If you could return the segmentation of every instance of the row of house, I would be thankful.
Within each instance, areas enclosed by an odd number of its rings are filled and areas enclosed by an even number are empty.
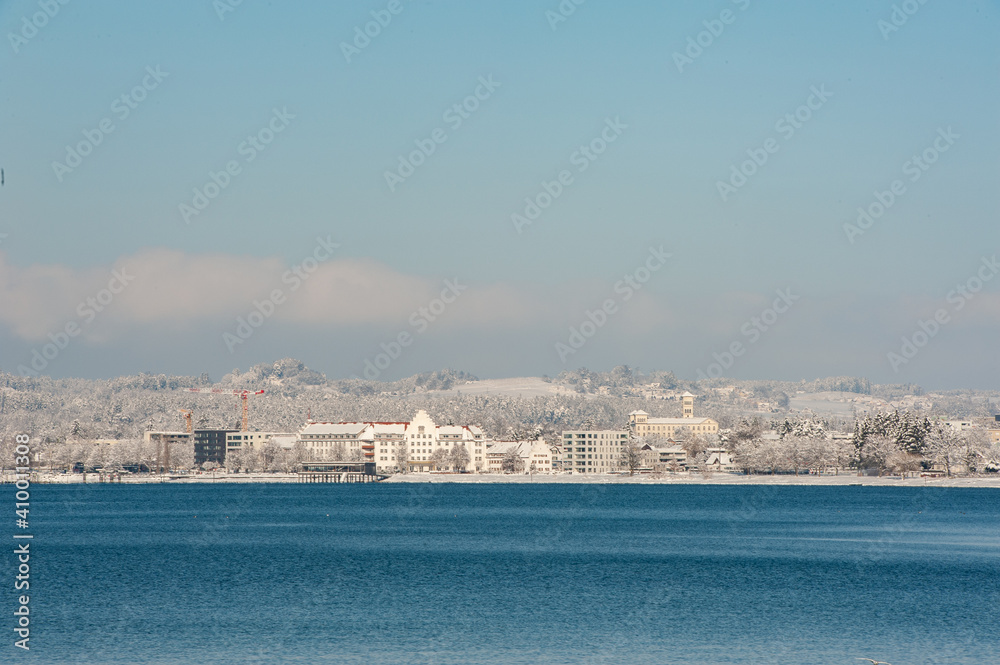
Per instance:
[[[305,458],[314,461],[360,461],[374,463],[378,473],[446,471],[465,471],[479,473],[611,473],[623,470],[622,457],[624,447],[634,438],[641,439],[641,471],[672,471],[695,468],[694,462],[674,438],[701,436],[706,444],[706,456],[699,459],[699,468],[722,471],[736,471],[730,456],[723,448],[714,447],[718,432],[718,423],[714,419],[694,416],[694,394],[686,392],[678,397],[682,403],[682,417],[653,417],[641,410],[630,412],[628,428],[617,430],[574,430],[562,432],[558,441],[489,441],[482,429],[475,425],[438,424],[422,409],[409,421],[372,421],[328,422],[309,420],[295,433],[199,429],[192,432],[146,432],[146,440],[155,441],[168,466],[171,444],[194,442],[195,465],[220,464],[247,449],[258,449],[269,443],[288,450],[301,446]],[[943,421],[959,432],[976,425],[972,421]],[[994,443],[1000,442],[1000,415],[988,433]]]
[[[634,411],[629,416],[629,428],[620,430],[575,430],[563,432],[559,441],[553,444],[542,441],[489,441],[482,429],[475,425],[438,424],[422,409],[409,421],[354,421],[330,422],[309,420],[294,434],[230,431],[225,433],[225,448],[227,455],[237,452],[245,446],[256,447],[270,440],[288,449],[301,443],[308,458],[319,461],[339,459],[372,462],[379,473],[390,473],[405,469],[409,471],[454,471],[460,469],[480,473],[495,473],[518,469],[531,473],[548,473],[566,471],[574,473],[609,473],[621,470],[622,447],[634,436],[652,440],[669,441],[680,433],[716,436],[719,423],[709,418],[695,418],[693,404],[695,396],[688,392],[680,396],[682,403],[682,418],[655,418],[643,411]],[[662,459],[686,465],[686,455],[681,448],[675,448],[661,454]],[[203,455],[199,442],[208,436],[208,432],[199,431],[195,433],[196,461],[209,458],[206,451]],[[455,457],[456,446],[465,451]]]
[[[643,411],[633,411],[629,416],[629,428],[618,430],[574,430],[562,432],[559,442],[488,440],[482,429],[475,425],[438,424],[422,409],[409,421],[353,421],[331,422],[309,420],[295,433],[199,429],[192,432],[147,432],[145,437],[168,449],[171,444],[193,441],[196,466],[208,463],[222,464],[244,450],[260,448],[269,442],[287,450],[301,445],[307,459],[318,461],[344,460],[374,463],[379,474],[401,471],[467,471],[479,473],[500,473],[515,470],[530,473],[610,473],[622,470],[622,449],[633,436],[652,442],[644,447],[644,468],[654,469],[684,467],[688,465],[687,454],[672,441],[679,434],[713,437],[718,434],[718,423],[712,419],[695,417],[693,404],[695,396],[687,392],[681,395],[682,414],[681,418],[656,418]]]

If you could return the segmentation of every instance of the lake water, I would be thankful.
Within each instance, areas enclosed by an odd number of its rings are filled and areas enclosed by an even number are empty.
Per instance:
[[[851,663],[864,656],[896,664],[1000,664],[1000,490],[981,489],[850,487],[369,484],[365,485],[32,486],[31,652],[12,648],[12,612],[4,609],[7,663],[366,663],[525,664],[600,663],[647,664]],[[16,575],[11,554],[3,557],[4,580]],[[5,580],[4,606],[13,610],[15,595]]]

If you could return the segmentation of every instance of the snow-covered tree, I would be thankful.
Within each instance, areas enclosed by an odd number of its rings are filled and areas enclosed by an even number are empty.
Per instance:
[[[405,443],[398,443],[395,448],[393,455],[397,470],[401,473],[408,473],[408,449]]]
[[[456,442],[453,446],[450,452],[448,461],[453,469],[457,471],[464,471],[470,462],[470,457],[466,448],[465,445]]]
[[[444,469],[448,466],[450,454],[448,450],[442,447],[435,449],[429,460],[433,462],[436,469]]]
[[[522,473],[524,470],[524,462],[516,449],[512,449],[505,454],[501,461],[501,470],[505,473]]]
[[[941,465],[947,476],[951,476],[953,471],[962,462],[964,455],[963,442],[958,432],[949,426],[938,422],[932,428],[926,439],[925,447],[927,459]]]
[[[620,465],[629,471],[629,475],[633,476],[636,470],[640,468],[643,462],[642,443],[636,439],[630,438],[623,444],[620,456]]]

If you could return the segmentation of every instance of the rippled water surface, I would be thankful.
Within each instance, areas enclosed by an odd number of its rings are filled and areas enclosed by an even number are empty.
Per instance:
[[[847,487],[374,484],[370,485],[258,485],[38,486],[32,487],[32,650],[26,654],[8,644],[3,651],[24,663],[451,663],[465,665],[511,663],[853,663],[865,656],[894,663],[1000,664],[1000,491],[985,489]],[[14,578],[13,556],[4,557],[4,579]],[[6,607],[14,608],[14,592],[7,591]]]

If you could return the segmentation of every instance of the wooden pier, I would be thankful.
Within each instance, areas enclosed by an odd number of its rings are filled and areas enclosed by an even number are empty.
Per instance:
[[[378,482],[387,478],[388,476],[376,473],[375,463],[369,462],[306,462],[298,473],[298,482],[303,483],[365,483]]]

